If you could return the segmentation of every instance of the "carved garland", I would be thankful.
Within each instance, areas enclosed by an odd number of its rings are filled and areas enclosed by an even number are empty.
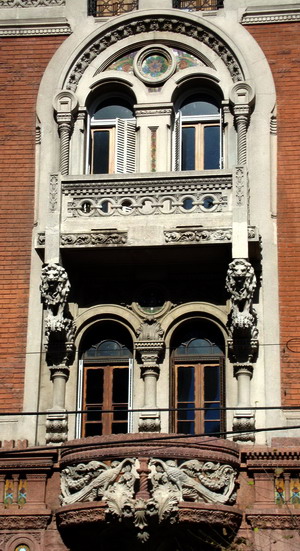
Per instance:
[[[101,35],[92,44],[87,46],[85,50],[72,68],[67,78],[66,88],[70,90],[75,91],[83,74],[93,60],[102,52],[107,48],[125,38],[147,32],[171,32],[185,35],[200,41],[213,50],[223,61],[227,67],[234,83],[244,79],[241,68],[233,53],[222,39],[211,31],[202,27],[200,23],[195,22],[191,23],[177,16],[177,19],[166,19],[165,17],[140,19],[136,18],[127,23]]]

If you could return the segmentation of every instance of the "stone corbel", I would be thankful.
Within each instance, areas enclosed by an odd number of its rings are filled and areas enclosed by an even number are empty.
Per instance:
[[[160,369],[159,365],[164,348],[163,333],[160,324],[155,320],[151,318],[143,322],[138,332],[139,336],[135,344],[136,351],[140,356],[142,364],[141,373],[144,383],[144,397],[143,408],[145,411],[140,413],[139,428],[139,432],[159,432],[161,427],[160,420],[160,415],[157,409],[157,381],[159,377]]]
[[[53,385],[53,398],[52,407],[48,412],[46,424],[46,439],[47,443],[55,444],[63,442],[67,439],[67,417],[65,411],[65,391],[66,383],[69,377],[69,365],[72,359],[74,351],[74,345],[75,325],[72,317],[68,309],[67,301],[70,290],[70,285],[67,273],[63,267],[58,264],[49,264],[44,265],[42,270],[41,297],[45,307],[45,336],[46,360],[50,370],[51,378]]]
[[[60,139],[60,171],[62,175],[67,175],[69,172],[69,161],[70,139],[74,123],[74,117],[78,108],[78,103],[77,99],[73,93],[69,91],[60,91],[55,97],[53,103]]]
[[[251,110],[255,96],[253,88],[246,82],[238,82],[233,87],[230,94],[230,100],[232,107],[237,133],[237,165],[243,165],[247,164],[247,143],[246,138],[248,125],[249,125]]]
[[[254,416],[251,410],[250,397],[250,383],[253,372],[253,367],[252,362],[256,360],[258,349],[258,340],[257,315],[253,305],[253,297],[256,287],[256,279],[253,267],[247,259],[239,258],[232,261],[229,265],[226,280],[226,289],[230,295],[231,299],[231,308],[227,325],[229,334],[228,345],[228,354],[230,359],[234,364],[234,376],[236,377],[238,386],[238,398],[237,409],[234,414],[233,429],[237,433],[234,437],[234,440],[243,441],[254,441],[253,431],[255,424]]]

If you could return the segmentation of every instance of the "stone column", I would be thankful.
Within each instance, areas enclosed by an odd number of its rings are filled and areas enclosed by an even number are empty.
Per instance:
[[[139,172],[156,172],[169,171],[171,164],[170,151],[171,153],[171,119],[173,111],[173,106],[169,103],[158,103],[156,104],[140,104],[135,110],[140,137],[139,142],[141,149],[138,155]]]
[[[141,373],[144,383],[144,391],[143,408],[145,411],[140,413],[139,432],[159,432],[161,427],[160,420],[160,414],[157,408],[157,382],[160,370],[159,365],[160,357],[164,349],[164,343],[162,339],[163,333],[159,323],[153,318],[148,318],[141,326],[138,332],[139,336],[138,340],[135,344],[135,349],[140,355],[142,363]]]
[[[69,172],[69,160],[70,138],[74,122],[74,116],[77,110],[78,102],[74,94],[69,91],[61,91],[54,98],[53,106],[56,114],[56,118],[60,139],[60,171],[62,175],[67,175]]]

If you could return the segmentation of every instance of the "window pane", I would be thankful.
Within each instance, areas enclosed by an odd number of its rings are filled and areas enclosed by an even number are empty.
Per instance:
[[[206,422],[205,421],[204,426],[205,434],[210,434],[214,432],[220,432],[220,423],[221,422],[217,421],[208,422],[210,421]]]
[[[92,170],[94,174],[107,174],[109,171],[109,146],[110,134],[109,130],[99,131],[93,132],[93,163]]]
[[[102,367],[97,369],[88,369],[86,375],[86,404],[94,404],[96,403],[101,404],[103,401],[103,371]]]
[[[213,420],[220,420],[220,415],[219,402],[207,403],[204,404],[205,410],[205,419],[206,421]]]
[[[178,367],[178,388],[177,392],[178,398],[178,402],[194,402],[194,369],[193,365],[188,367]]]
[[[182,170],[195,170],[195,127],[183,127],[182,130]]]
[[[195,407],[195,403],[193,402],[191,403],[178,403],[177,405],[178,409],[177,416],[179,421],[194,420],[195,414],[195,410],[194,412]]]
[[[87,421],[101,421],[102,416],[102,412],[98,410],[102,409],[102,404],[99,404],[95,406],[87,406],[88,414],[87,412],[86,417]]]
[[[220,130],[219,126],[204,126],[204,169],[216,169],[220,168]]]
[[[177,431],[178,433],[189,434],[194,434],[195,432],[194,426],[194,422],[178,422],[177,425]]]
[[[113,404],[127,404],[128,396],[128,368],[115,368],[113,371]]]
[[[93,119],[97,120],[122,118],[124,119],[129,118],[133,118],[134,114],[131,105],[126,101],[121,98],[109,98],[99,104],[94,113]]]
[[[181,109],[182,116],[197,116],[217,114],[219,113],[219,108],[216,102],[212,99],[203,97],[202,99],[197,96],[192,96],[183,102]]]
[[[85,426],[85,435],[86,437],[91,436],[98,436],[102,435],[102,424],[100,423],[86,423]]]
[[[112,434],[126,434],[128,429],[127,428],[127,422],[125,423],[112,423]]]
[[[219,366],[204,366],[204,384],[205,390],[204,401],[207,402],[215,401],[220,402],[220,383]]]

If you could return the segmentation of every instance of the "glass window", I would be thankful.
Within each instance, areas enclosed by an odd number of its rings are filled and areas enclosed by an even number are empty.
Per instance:
[[[128,433],[128,424],[129,394],[131,389],[132,343],[128,331],[119,324],[112,322],[108,322],[101,324],[97,324],[89,329],[85,334],[82,344],[82,403],[78,406],[86,412],[80,416],[81,432],[82,437],[110,434]],[[108,338],[113,334],[116,338]],[[103,337],[100,341],[99,334]]]
[[[173,165],[175,170],[204,170],[217,169],[221,168],[221,129],[220,106],[218,101],[214,97],[198,94],[187,97],[182,103],[177,114],[174,127]]]
[[[173,428],[175,432],[186,434],[208,434],[218,433],[224,430],[224,414],[221,408],[224,404],[223,372],[224,352],[224,339],[216,326],[199,320],[199,322],[188,322],[178,329],[173,340],[174,345],[173,352],[173,402],[175,410]]]
[[[116,96],[117,97],[111,97],[97,103],[95,108],[91,110],[90,119],[90,133],[89,171],[94,174],[121,173],[130,173],[135,171],[135,153],[136,127],[133,110],[133,105],[128,99]]]

